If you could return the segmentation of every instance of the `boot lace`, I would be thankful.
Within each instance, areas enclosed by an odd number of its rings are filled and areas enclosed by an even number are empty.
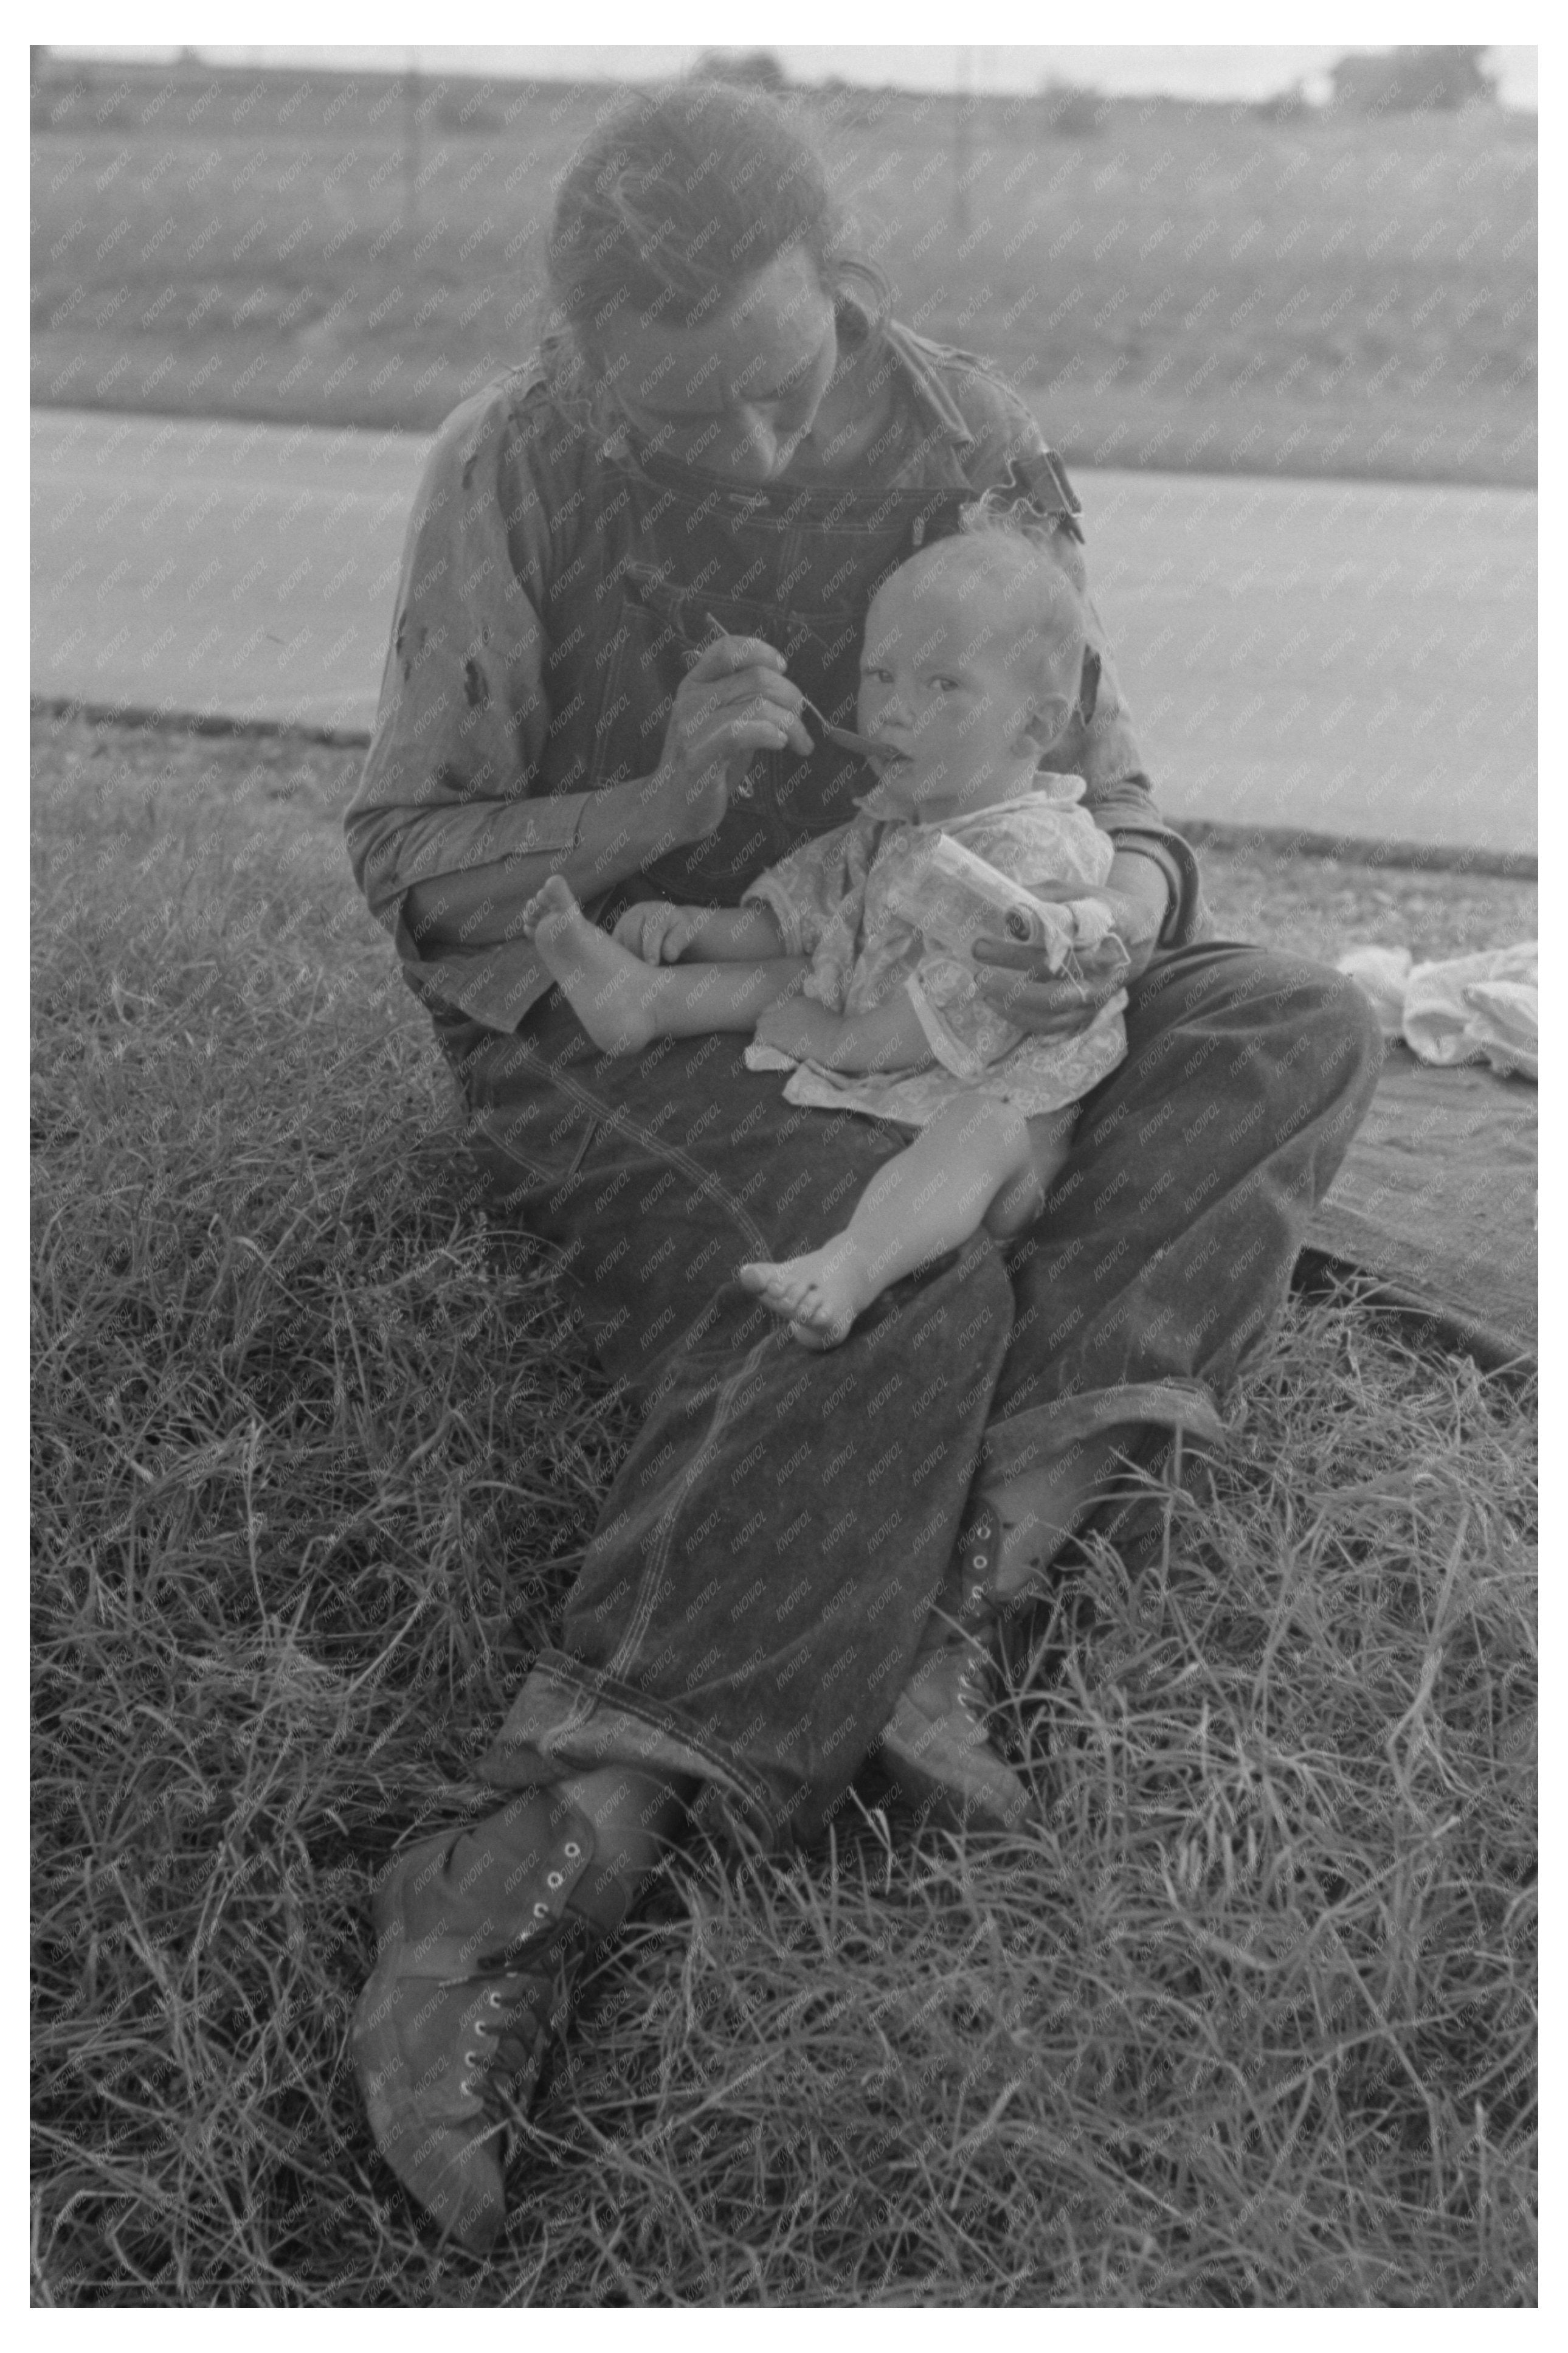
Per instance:
[[[477,2098],[487,2116],[499,2123],[508,2120],[511,2100],[521,2092],[524,2100],[536,2076],[548,2036],[549,2005],[554,1987],[548,1981],[531,1978],[499,1980],[488,1990],[486,2010],[470,2026],[470,2047],[465,2050],[463,2091]]]
[[[559,1921],[519,1948],[485,1957],[479,1964],[480,1973],[494,1978],[485,1997],[485,2007],[469,2029],[471,2045],[464,2051],[464,2090],[479,2101],[488,2118],[509,2123],[517,2101],[525,2105],[540,2073],[558,2008],[563,2014],[582,1940],[577,1922]]]

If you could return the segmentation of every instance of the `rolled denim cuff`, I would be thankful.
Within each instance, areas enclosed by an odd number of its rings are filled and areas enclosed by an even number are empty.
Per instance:
[[[1207,919],[1203,902],[1200,873],[1194,853],[1184,839],[1170,828],[1117,827],[1111,836],[1117,849],[1144,856],[1159,866],[1167,880],[1171,903],[1159,934],[1159,946],[1167,948],[1191,944],[1203,937]]]
[[[1211,1390],[1202,1382],[1166,1380],[1083,1391],[986,1426],[974,1482],[979,1489],[994,1488],[1058,1458],[1077,1446],[1112,1429],[1149,1426],[1177,1431],[1199,1444],[1220,1448],[1226,1442],[1226,1429]]]
[[[563,1651],[542,1652],[514,1697],[506,1719],[476,1768],[479,1778],[496,1788],[513,1788],[553,1783],[571,1774],[619,1766],[652,1775],[697,1779],[702,1788],[688,1810],[713,1827],[737,1816],[770,1849],[779,1844],[784,1814],[780,1793],[726,1748],[707,1741],[667,1707],[612,1676],[587,1667]]]

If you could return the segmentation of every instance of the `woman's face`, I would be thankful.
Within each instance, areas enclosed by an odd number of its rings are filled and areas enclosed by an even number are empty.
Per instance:
[[[641,441],[672,459],[742,481],[764,483],[784,474],[816,416],[838,361],[834,309],[810,254],[798,246],[778,256],[706,323],[671,331],[661,323],[605,326],[599,337],[615,400]]]

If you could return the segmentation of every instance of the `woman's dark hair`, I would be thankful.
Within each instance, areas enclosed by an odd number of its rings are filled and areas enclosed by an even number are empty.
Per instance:
[[[854,332],[868,333],[886,318],[891,294],[881,270],[846,249],[850,231],[819,153],[785,108],[756,91],[694,80],[657,88],[628,100],[580,147],[561,181],[547,251],[555,361],[595,362],[595,329],[615,315],[680,329],[697,326],[782,253],[799,245],[810,254]]]

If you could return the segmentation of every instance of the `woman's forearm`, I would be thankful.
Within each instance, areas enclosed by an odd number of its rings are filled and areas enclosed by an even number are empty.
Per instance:
[[[674,845],[655,828],[645,793],[646,778],[571,798],[570,807],[580,805],[576,836],[570,848],[500,856],[484,864],[447,872],[410,885],[404,901],[405,921],[426,955],[458,947],[489,947],[521,938],[521,910],[552,874],[561,874],[581,902],[635,874]],[[520,803],[521,814],[540,805]]]

